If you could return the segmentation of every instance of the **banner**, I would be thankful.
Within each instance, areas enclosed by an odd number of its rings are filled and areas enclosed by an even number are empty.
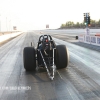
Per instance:
[[[86,35],[85,38],[85,42],[90,43],[90,36]]]
[[[49,25],[46,25],[46,28],[49,28]]]
[[[96,37],[91,37],[91,43],[96,43]]]
[[[79,36],[79,41],[82,42],[84,42],[84,35],[79,35],[78,38]]]
[[[13,26],[13,30],[17,30],[17,27],[15,26]]]
[[[100,46],[100,37],[96,36],[83,35],[79,35],[79,42],[84,42],[90,44],[96,45]]]
[[[100,45],[100,37],[97,37],[97,44]]]

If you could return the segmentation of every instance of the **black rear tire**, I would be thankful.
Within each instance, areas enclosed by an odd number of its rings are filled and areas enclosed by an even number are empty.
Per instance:
[[[32,47],[25,47],[23,51],[23,57],[24,67],[26,70],[27,71],[35,71],[36,69],[36,62],[35,53],[35,49]]]
[[[78,36],[76,36],[76,39],[78,39]]]
[[[66,68],[68,65],[69,59],[69,55],[68,50],[65,45],[57,45],[56,48],[56,65],[57,69]]]

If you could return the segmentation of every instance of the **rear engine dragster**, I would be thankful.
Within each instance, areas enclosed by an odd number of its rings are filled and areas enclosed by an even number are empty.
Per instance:
[[[56,69],[60,69],[65,68],[68,66],[69,59],[69,55],[68,50],[65,45],[56,45],[54,41],[50,35],[41,35],[39,38],[38,44],[36,50],[35,48],[31,46],[32,47],[25,47],[23,51],[23,57],[24,67],[26,70],[27,71],[35,71],[36,69],[36,65],[39,69],[39,67],[44,67],[46,70],[50,79],[53,80],[54,78],[54,74]],[[37,65],[36,63],[37,61]]]

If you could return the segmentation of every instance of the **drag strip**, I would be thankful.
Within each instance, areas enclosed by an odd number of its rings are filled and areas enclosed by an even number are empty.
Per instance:
[[[45,69],[42,69],[42,68],[35,72],[26,72],[23,66],[23,51],[24,47],[31,46],[31,42],[33,42],[34,48],[35,46],[36,48],[39,35],[38,32],[26,32],[28,33],[24,33],[12,40],[0,47],[0,95],[0,100],[100,100],[100,73],[99,68],[100,64],[99,59],[100,59],[99,54],[100,53],[86,48],[85,48],[66,42],[59,39],[55,38],[54,39],[57,45],[60,44],[65,44],[68,49],[69,49],[70,57],[69,66],[65,69],[57,70],[56,74],[55,75],[55,79],[52,81],[49,79]],[[14,89],[16,90],[9,88],[10,87],[25,87],[20,89]],[[5,89],[6,86],[9,89]],[[5,88],[1,89],[3,86]],[[29,88],[24,88],[27,87]]]

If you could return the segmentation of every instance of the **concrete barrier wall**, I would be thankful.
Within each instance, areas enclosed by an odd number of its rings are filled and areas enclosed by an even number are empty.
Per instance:
[[[16,33],[11,34],[13,33],[9,34],[8,34],[0,36],[0,42],[2,42],[6,40],[16,36],[23,33],[24,32],[18,32]]]
[[[96,36],[84,35],[80,35],[78,36],[79,38],[78,37],[79,42],[82,42],[90,44],[96,45],[100,46],[100,36]]]

